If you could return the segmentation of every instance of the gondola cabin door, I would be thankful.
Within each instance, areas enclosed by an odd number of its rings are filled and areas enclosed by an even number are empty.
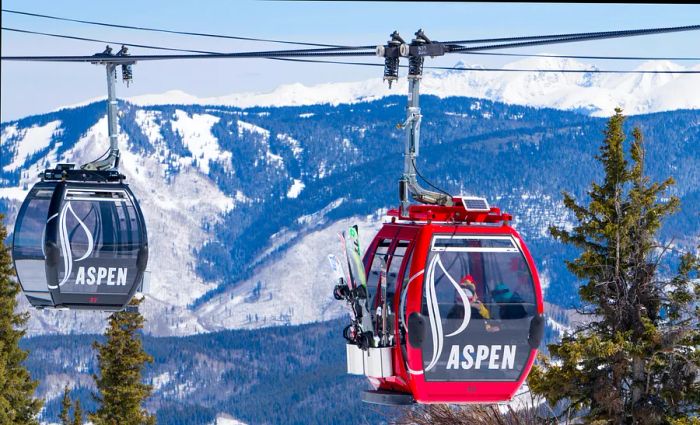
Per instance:
[[[405,312],[406,298],[406,288],[409,281],[409,273],[417,238],[420,233],[420,226],[405,224],[385,224],[377,234],[368,249],[364,261],[367,272],[367,283],[370,311],[373,316],[373,321],[379,329],[382,319],[378,314],[378,308],[381,304],[382,299],[381,288],[379,284],[379,278],[381,271],[382,258],[386,258],[387,284],[386,294],[388,317],[388,326],[391,337],[389,344],[394,347],[391,357],[394,373],[390,376],[379,379],[370,378],[374,386],[383,390],[403,392],[409,391],[405,359],[406,355],[406,316],[400,313]]]
[[[427,225],[422,226],[416,241],[410,275],[414,278],[406,289],[405,314],[407,318],[407,341],[406,360],[411,391],[418,403],[433,403],[496,402],[510,400],[526,377],[535,359],[540,336],[531,334],[531,328],[540,333],[543,308],[538,277],[531,256],[517,233],[510,227]]]

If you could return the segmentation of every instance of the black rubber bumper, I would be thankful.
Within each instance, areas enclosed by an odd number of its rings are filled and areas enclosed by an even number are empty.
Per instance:
[[[362,392],[361,398],[363,402],[382,405],[400,406],[411,405],[415,403],[415,401],[412,394],[380,390],[367,390]]]

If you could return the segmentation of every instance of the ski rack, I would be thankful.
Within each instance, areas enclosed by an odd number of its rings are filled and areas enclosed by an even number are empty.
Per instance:
[[[374,378],[385,378],[394,376],[393,369],[392,355],[393,345],[382,347],[370,347],[363,349],[356,344],[346,343],[347,374],[366,376]]]

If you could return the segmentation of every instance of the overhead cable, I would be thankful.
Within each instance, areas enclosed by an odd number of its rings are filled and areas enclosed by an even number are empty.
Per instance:
[[[182,54],[160,55],[135,55],[127,58],[114,56],[100,59],[104,61],[118,64],[125,62],[156,60],[220,58],[265,58],[278,57],[295,58],[329,57],[375,56],[375,51],[347,51],[336,49],[297,49],[295,50],[257,51],[214,54],[196,54],[186,55]],[[459,46],[451,46],[446,53],[457,53],[499,49],[574,42],[612,38],[636,36],[683,31],[694,31],[700,29],[700,25],[694,26],[645,29],[637,30],[610,32],[606,34],[594,33],[590,35],[552,39],[469,47]],[[24,61],[73,62],[95,62],[95,56],[8,56],[0,58],[3,60]]]
[[[587,59],[600,60],[632,60],[636,61],[643,60],[649,60],[653,61],[657,60],[678,61],[700,61],[700,57],[660,57],[638,56],[605,56],[583,55],[548,54],[523,54],[515,53],[493,52],[455,52],[471,55],[501,56],[508,57],[528,57],[551,58]]]
[[[168,51],[175,51],[187,53],[191,53],[212,54],[216,52],[201,50],[184,49],[150,45],[138,44],[127,42],[121,42],[98,39],[75,36],[71,35],[59,34],[36,31],[6,27],[1,27],[2,31],[7,31],[28,34],[45,36],[64,39],[111,44],[118,45],[125,45],[131,47],[136,47],[148,49]]]
[[[221,52],[183,49],[169,47],[150,45],[144,45],[113,41],[42,32],[3,27],[2,30],[24,33],[75,40],[119,45],[120,44],[126,45],[130,47],[137,47],[158,50],[187,52],[192,53],[215,54],[221,54]],[[546,69],[512,69],[469,67],[445,67],[425,66],[426,69],[464,71],[509,72],[543,72],[547,73],[560,72],[564,72],[564,70]],[[296,62],[330,64],[337,64],[359,66],[367,66],[382,67],[383,65],[378,63],[340,61],[312,59],[302,59],[269,57],[268,59]],[[603,72],[606,73],[639,73],[643,74],[656,73],[699,73],[696,71],[660,71],[596,70],[566,70],[566,72],[577,73]],[[648,59],[657,59],[655,58],[645,58]]]
[[[283,44],[311,46],[333,48],[347,48],[349,47],[329,44],[302,42],[286,40],[271,39],[250,37],[220,34],[173,30],[148,27],[135,26],[119,24],[70,18],[8,9],[3,8],[2,12],[13,14],[36,17],[47,19],[70,22],[86,24],[107,27],[165,33],[193,36],[248,41],[265,42]]]
[[[375,49],[375,45],[355,46],[346,46],[334,44],[316,43],[274,39],[259,38],[210,33],[206,33],[129,25],[62,17],[51,15],[2,8],[2,12],[13,14],[63,21],[117,28],[194,36],[254,41],[321,47],[338,50],[360,50]],[[567,42],[563,39],[579,39],[583,41],[604,38],[611,38],[641,35],[657,34],[687,30],[700,29],[700,25],[683,27],[659,28],[594,32],[571,33],[493,38],[459,40],[442,42],[449,45],[475,44],[531,41],[537,43],[532,45],[542,45],[537,42],[551,40],[560,40],[557,42]],[[505,47],[486,46],[486,49],[501,48]],[[473,49],[468,47],[456,51],[467,51]],[[454,46],[458,48],[464,46]]]
[[[597,40],[629,37],[660,34],[678,32],[695,31],[700,30],[700,25],[691,25],[693,26],[670,27],[608,32],[600,33],[590,33],[582,35],[570,36],[566,36],[558,38],[550,38],[542,40],[513,42],[514,43],[506,43],[486,45],[471,47],[457,46],[453,47],[448,51],[452,53],[478,51],[491,50],[509,48],[517,48],[546,45]]]
[[[219,54],[224,53],[205,50],[189,49],[139,44],[129,42],[89,38],[71,35],[51,33],[8,27],[3,27],[1,29],[6,31],[59,38],[81,41],[94,42],[118,45],[126,45],[130,47],[136,47],[148,49],[167,51],[174,51],[186,53]],[[456,52],[471,55],[503,56],[510,57],[531,57],[554,58],[588,59],[607,60],[658,60],[681,61],[700,61],[700,57],[660,57],[638,56],[606,56],[572,55],[540,54],[526,54],[495,52],[470,52]]]
[[[625,30],[575,33],[526,36],[520,36],[500,38],[475,39],[450,41],[442,42],[445,44],[474,44],[495,43],[510,42],[529,41],[551,39],[557,39],[573,37],[586,37],[601,36],[618,35],[625,36],[634,35],[641,31],[645,31],[653,33],[660,32],[665,32],[671,28],[648,28],[650,29]],[[682,27],[674,27],[677,28],[684,28]]]

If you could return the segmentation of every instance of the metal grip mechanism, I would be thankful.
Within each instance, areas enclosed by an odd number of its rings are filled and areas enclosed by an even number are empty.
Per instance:
[[[106,49],[102,53],[94,54],[95,60],[91,64],[102,65],[106,66],[107,90],[107,109],[108,131],[110,144],[106,157],[95,160],[82,165],[80,169],[91,171],[115,169],[118,168],[120,155],[118,144],[117,109],[116,89],[115,85],[117,64],[109,59],[111,58],[128,56],[128,48],[124,45],[116,55],[112,54],[112,48],[106,45]],[[122,79],[128,86],[133,77],[132,65],[136,62],[122,62]]]
[[[122,79],[126,84],[128,88],[133,78],[132,66],[134,62],[126,62],[121,65],[122,69]],[[128,56],[128,48],[123,45],[119,52],[118,51],[117,56]]]
[[[384,81],[388,81],[390,89],[392,84],[392,83],[398,79],[399,66],[399,54],[385,57],[384,78]],[[391,39],[387,43],[393,50],[405,44],[404,40],[400,37],[399,32],[395,31],[390,35]],[[384,48],[384,46],[378,46],[378,53],[379,55],[379,50]]]
[[[410,79],[421,78],[423,72],[424,56],[419,54],[415,54],[413,55],[409,55],[409,63],[408,78]],[[414,47],[416,52],[422,52],[427,53],[429,49],[426,46],[431,44],[431,42],[421,29],[415,33],[416,37],[412,42],[410,46]]]

